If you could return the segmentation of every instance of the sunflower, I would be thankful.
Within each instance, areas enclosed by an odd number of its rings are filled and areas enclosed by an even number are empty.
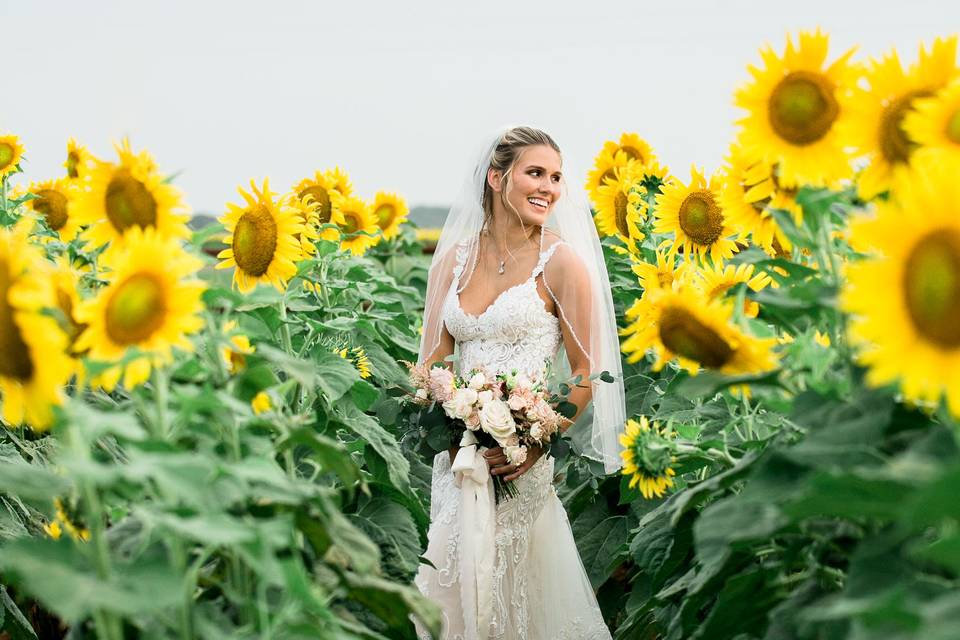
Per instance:
[[[274,408],[270,397],[265,391],[259,391],[251,402],[251,406],[255,414],[259,415]]]
[[[802,221],[802,209],[794,201],[795,191],[779,188],[774,166],[762,160],[751,160],[740,146],[733,146],[727,156],[722,186],[719,195],[720,204],[731,226],[739,232],[739,239],[744,240],[749,238],[771,256],[777,255],[776,244],[782,253],[789,252],[793,246],[770,212],[771,209],[786,208],[792,215],[798,226]]]
[[[351,348],[345,346],[333,349],[333,353],[337,354],[343,359],[349,361],[358,371],[361,378],[367,378],[371,376],[371,367],[369,359],[366,355],[363,347],[355,347]]]
[[[309,196],[301,199],[294,192],[282,197],[280,203],[286,202],[297,210],[302,227],[301,231],[296,235],[303,257],[313,256],[316,252],[315,242],[322,237],[318,230],[319,216],[315,203]],[[331,229],[325,229],[323,235],[328,239],[337,239],[330,236],[330,231],[336,231]]]
[[[326,171],[326,175],[331,187],[343,196],[349,196],[353,194],[353,190],[352,183],[348,174],[337,166]]]
[[[893,175],[906,167],[917,144],[904,131],[904,118],[917,99],[932,96],[959,74],[956,64],[957,37],[935,40],[929,54],[921,47],[919,59],[905,72],[895,50],[878,60],[872,60],[866,79],[870,89],[856,89],[850,109],[856,115],[847,123],[846,135],[851,145],[867,156],[869,164],[858,177],[858,192],[862,198],[870,198],[889,189]]]
[[[615,236],[626,242],[643,240],[644,234],[639,230],[646,213],[646,206],[639,194],[635,193],[639,187],[636,174],[630,166],[614,168],[614,177],[598,188],[595,199],[597,211],[594,222],[602,236]]]
[[[697,287],[710,299],[720,299],[733,287],[742,283],[755,292],[763,289],[772,283],[772,277],[764,271],[755,274],[755,266],[751,264],[729,265],[724,266],[716,264],[711,266],[701,266],[694,271],[691,280],[691,285]],[[754,300],[744,300],[744,313],[749,317],[757,317],[759,310],[759,305]]]
[[[337,194],[344,196],[349,195],[352,190],[349,179],[339,168],[323,172],[316,171],[313,178],[305,178],[295,185],[293,189],[300,200],[311,199],[315,202],[319,225],[331,223],[342,225],[342,220],[338,219],[332,203]],[[328,237],[329,234],[320,234],[325,239],[336,241],[339,237]]]
[[[953,415],[960,416],[960,221],[955,204],[960,200],[960,182],[956,180],[957,166],[916,158],[916,169],[901,172],[894,178],[893,199],[877,203],[876,218],[862,218],[851,226],[853,238],[876,251],[868,258],[847,268],[847,284],[841,295],[842,308],[854,315],[850,328],[850,341],[860,346],[862,362],[870,368],[866,379],[877,386],[899,380],[904,395],[908,400],[937,402],[943,394]]]
[[[72,137],[67,141],[67,156],[63,166],[66,170],[68,178],[72,180],[85,178],[94,160],[93,156],[85,147],[81,145]]]
[[[64,397],[62,389],[73,373],[74,363],[67,353],[68,339],[54,318],[44,312],[57,306],[47,264],[40,252],[27,242],[33,222],[24,218],[12,228],[0,228],[0,397],[2,401],[2,417],[7,426],[15,426],[25,422],[37,430],[47,429],[52,419],[52,406],[61,404]]]
[[[671,289],[674,281],[683,278],[690,265],[685,262],[676,263],[674,254],[664,252],[656,249],[656,265],[634,258],[635,263],[632,267],[632,271],[638,276],[638,280],[644,292],[654,289]]]
[[[594,166],[589,172],[585,187],[592,201],[596,204],[598,188],[605,184],[607,180],[615,179],[615,169],[624,168],[631,164],[630,158],[613,141],[608,141],[601,150],[594,161]]]
[[[829,186],[850,175],[850,166],[838,128],[847,118],[846,91],[856,80],[857,68],[848,62],[853,50],[849,50],[827,68],[823,69],[828,51],[828,36],[818,30],[814,33],[800,32],[797,45],[788,37],[786,49],[781,59],[769,46],[760,51],[765,67],[748,67],[753,80],[737,90],[735,103],[749,113],[737,123],[741,126],[741,142],[749,154],[770,164],[778,164],[780,184],[793,189],[805,183],[814,186]]]
[[[904,117],[903,128],[909,138],[921,146],[914,152],[918,155],[930,155],[935,160],[944,160],[955,161],[960,160],[960,80],[954,80],[949,86],[941,90],[935,97],[916,100],[913,104],[913,110]]]
[[[65,529],[73,540],[79,542],[85,542],[89,541],[90,535],[89,530],[76,522],[67,513],[62,501],[58,497],[54,501],[55,516],[53,520],[47,524],[43,526],[45,532],[53,539],[59,539]]]
[[[128,232],[123,243],[104,255],[111,270],[108,283],[94,298],[81,303],[77,316],[78,320],[88,325],[75,344],[75,351],[89,350],[88,357],[93,361],[112,362],[120,360],[129,348],[136,348],[140,354],[124,367],[124,386],[130,388],[142,383],[149,377],[152,366],[169,362],[172,358],[172,348],[177,347],[190,352],[193,347],[186,335],[195,332],[203,327],[201,296],[206,286],[194,277],[203,262],[184,251],[176,238],[162,236],[156,229],[133,227]],[[119,365],[104,377],[106,388],[111,388],[119,376]]]
[[[87,326],[78,321],[77,314],[80,305],[79,286],[79,278],[76,268],[71,265],[65,253],[56,260],[54,268],[49,272],[54,291],[56,303],[56,308],[62,316],[58,320],[62,330],[66,333],[69,342],[68,351],[72,351],[72,347],[76,340]]]
[[[75,206],[77,217],[81,224],[92,225],[81,235],[94,247],[117,241],[131,228],[155,228],[161,235],[188,237],[189,231],[186,225],[187,211],[181,192],[161,175],[153,158],[145,151],[134,154],[125,138],[121,144],[115,146],[119,159],[118,164],[96,161],[89,173],[87,188],[79,191]]]
[[[695,252],[702,258],[707,255],[715,262],[731,257],[737,246],[730,237],[733,231],[726,219],[718,198],[720,183],[716,175],[712,176],[709,181],[693,166],[691,170],[691,180],[688,187],[677,181],[666,185],[663,191],[656,198],[657,205],[655,231],[675,234],[670,253],[676,254],[682,247],[686,259],[692,259]],[[669,239],[662,244],[670,244]]]
[[[368,248],[376,244],[379,231],[376,221],[369,204],[357,197],[349,196],[347,197],[335,197],[334,206],[339,212],[344,221],[341,228],[346,237],[342,238],[340,248],[344,251],[349,251],[355,255],[363,255]],[[368,233],[372,235],[364,235]]]
[[[693,287],[675,285],[670,289],[651,290],[643,295],[646,310],[620,334],[628,337],[621,346],[623,352],[629,354],[628,362],[636,362],[644,356],[647,349],[652,348],[657,356],[653,369],[658,372],[668,362],[676,358],[680,366],[695,375],[702,366],[728,374],[758,373],[776,367],[776,358],[771,350],[777,339],[758,339],[744,333],[729,323],[732,312],[731,304],[726,301],[708,299],[705,294]]]
[[[224,323],[223,332],[229,336],[231,345],[221,348],[221,357],[231,373],[236,373],[245,367],[246,363],[246,356],[255,352],[255,347],[252,346],[248,337],[242,334],[236,333],[237,323],[234,319]]]
[[[10,134],[0,135],[0,180],[17,170],[17,167],[23,156],[24,149],[17,136]]]
[[[629,488],[638,487],[644,498],[662,497],[668,488],[673,487],[676,473],[672,467],[676,461],[669,433],[661,429],[655,421],[651,427],[645,415],[640,417],[640,422],[628,418],[624,433],[619,436],[619,441],[623,449],[620,454],[624,464],[622,470],[622,475],[630,477]]]
[[[61,241],[70,242],[76,237],[80,229],[80,224],[75,212],[75,205],[78,189],[69,179],[59,178],[38,183],[31,183],[26,190],[38,197],[26,201],[26,206],[44,217],[46,223],[49,228],[57,233]]]
[[[404,200],[395,194],[383,192],[377,192],[372,207],[373,214],[385,240],[390,239],[398,235],[400,225],[407,220],[409,210]]]
[[[275,203],[266,178],[262,189],[258,189],[255,182],[251,181],[252,195],[241,188],[237,189],[244,201],[243,205],[228,203],[228,212],[220,219],[229,234],[224,240],[230,247],[220,252],[217,257],[224,260],[215,266],[219,269],[235,267],[233,280],[242,293],[250,292],[259,282],[269,283],[283,292],[288,280],[296,274],[296,262],[302,258],[301,234],[305,228],[301,212],[291,204],[293,199],[283,199]]]

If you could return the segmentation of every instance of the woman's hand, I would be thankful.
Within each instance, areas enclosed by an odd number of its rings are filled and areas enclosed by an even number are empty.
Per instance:
[[[512,481],[524,474],[543,454],[543,449],[538,446],[528,446],[526,460],[520,465],[514,465],[509,463],[506,456],[501,447],[497,447],[485,450],[483,454],[488,464],[492,475],[499,475],[508,474],[502,479],[506,481]]]

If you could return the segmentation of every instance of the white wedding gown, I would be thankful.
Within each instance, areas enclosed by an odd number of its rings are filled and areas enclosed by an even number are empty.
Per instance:
[[[586,640],[611,639],[576,547],[569,522],[553,486],[554,459],[545,455],[514,482],[518,496],[495,505],[495,539],[474,541],[480,545],[494,545],[489,620],[486,634],[466,629],[461,593],[461,558],[466,537],[476,531],[461,531],[461,490],[455,483],[448,452],[440,452],[433,460],[431,520],[425,556],[437,569],[422,563],[415,582],[420,591],[440,606],[443,612],[443,640]],[[558,319],[548,311],[537,290],[537,279],[560,242],[541,252],[539,262],[528,280],[502,292],[484,312],[475,317],[463,311],[456,293],[465,260],[465,247],[460,247],[453,283],[444,305],[443,320],[459,347],[459,373],[481,365],[493,374],[513,369],[535,375],[556,355],[561,339]],[[426,639],[431,636],[418,626],[419,637]],[[474,580],[473,570],[462,572]]]

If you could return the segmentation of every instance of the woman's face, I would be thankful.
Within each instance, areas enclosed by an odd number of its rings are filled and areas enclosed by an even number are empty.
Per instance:
[[[551,147],[544,145],[537,145],[523,149],[514,166],[511,177],[512,184],[507,187],[506,199],[510,206],[505,213],[512,216],[518,213],[521,220],[525,225],[543,225],[561,194],[561,183],[562,179],[560,155]],[[488,173],[488,180],[500,199],[500,172],[492,169]]]

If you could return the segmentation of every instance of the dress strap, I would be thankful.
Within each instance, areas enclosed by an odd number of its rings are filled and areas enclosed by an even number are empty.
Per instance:
[[[559,245],[566,244],[564,241],[560,240],[551,245],[548,249],[540,253],[540,257],[531,277],[536,278],[541,273],[542,273],[547,263]]]

